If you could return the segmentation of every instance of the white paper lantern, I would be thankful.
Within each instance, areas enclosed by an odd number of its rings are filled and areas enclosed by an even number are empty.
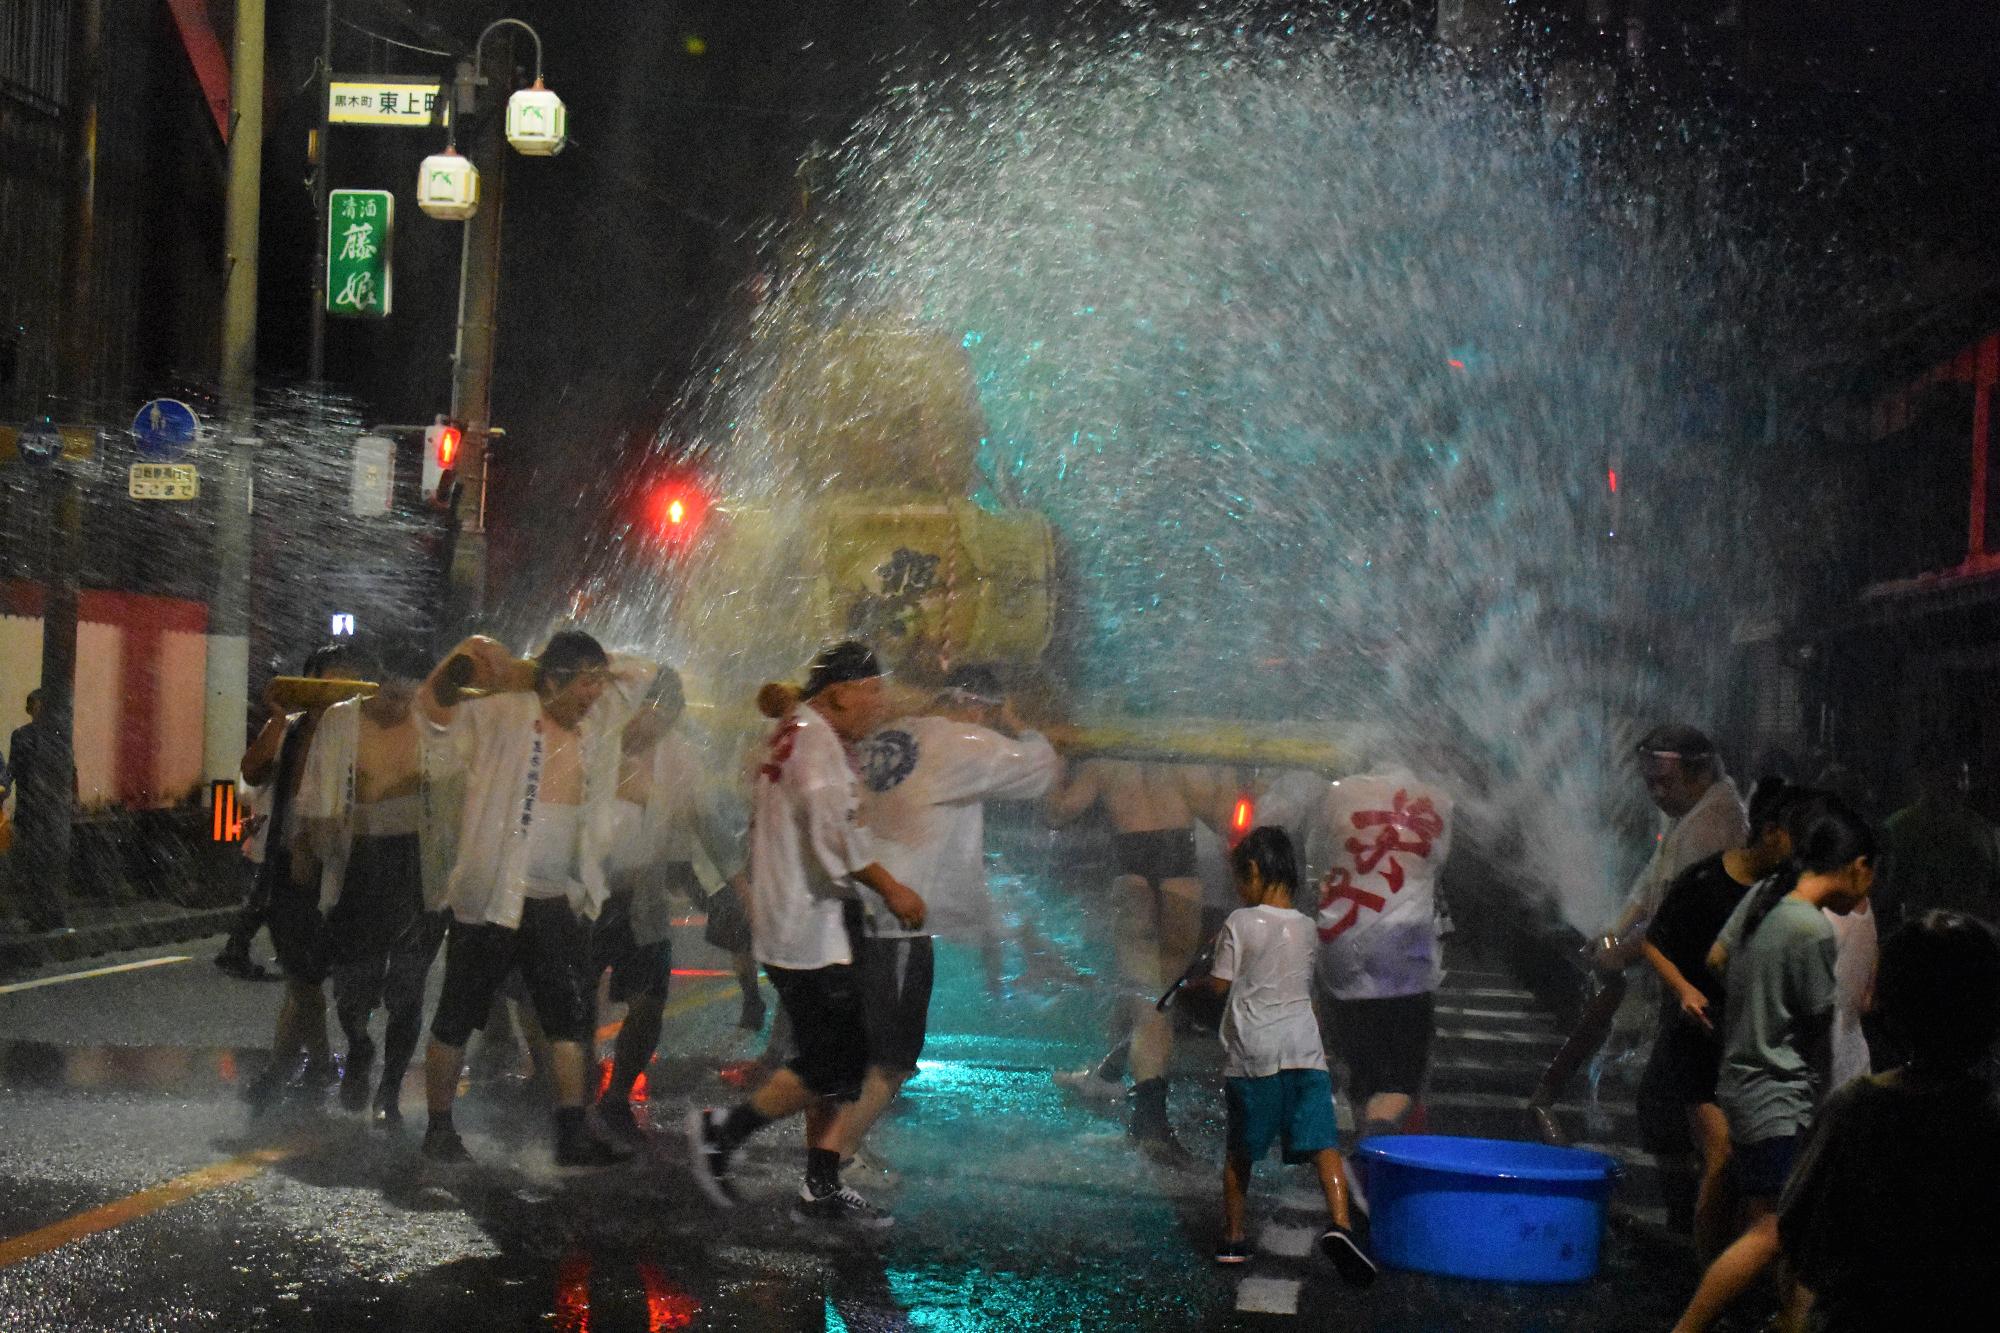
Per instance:
[[[544,156],[557,154],[566,144],[566,110],[563,102],[537,79],[533,87],[515,92],[508,102],[505,132],[509,143],[523,155]]]
[[[479,173],[470,161],[449,147],[442,153],[427,157],[421,165],[417,190],[418,206],[429,216],[443,220],[462,220],[472,217],[477,211],[479,199]]]

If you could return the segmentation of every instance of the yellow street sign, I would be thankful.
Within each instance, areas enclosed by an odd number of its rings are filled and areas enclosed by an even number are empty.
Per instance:
[[[199,481],[196,467],[191,464],[138,463],[131,466],[128,476],[128,494],[130,498],[142,500],[191,501],[199,498]]]
[[[329,120],[331,124],[423,127],[435,124],[444,94],[443,84],[434,82],[360,81],[334,80],[329,89]]]

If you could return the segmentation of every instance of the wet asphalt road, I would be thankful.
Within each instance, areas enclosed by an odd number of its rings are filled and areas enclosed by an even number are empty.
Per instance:
[[[1674,1250],[1614,1229],[1603,1276],[1582,1288],[1500,1287],[1389,1273],[1370,1293],[1347,1291],[1319,1259],[1283,1253],[1315,1226],[1307,1178],[1267,1162],[1253,1198],[1265,1251],[1252,1284],[1209,1263],[1219,1188],[1211,1170],[1163,1171],[1129,1152],[1116,1121],[1059,1093],[1046,1071],[1083,1062],[1098,1000],[1086,987],[989,1001],[967,956],[941,950],[939,996],[923,1070],[876,1137],[902,1182],[875,1194],[900,1220],[882,1241],[833,1240],[801,1232],[784,1214],[801,1162],[797,1128],[769,1130],[746,1151],[741,1178],[749,1202],[725,1214],[691,1186],[678,1124],[688,1106],[729,1098],[713,1070],[761,1043],[736,1029],[735,982],[710,975],[678,976],[644,1114],[659,1131],[634,1166],[591,1173],[557,1171],[549,1155],[546,1104],[514,1074],[476,1079],[459,1107],[475,1167],[437,1170],[417,1156],[421,1092],[407,1083],[408,1131],[384,1131],[321,1098],[251,1122],[239,1099],[240,1080],[257,1069],[279,987],[229,980],[211,968],[212,941],[91,962],[92,967],[188,954],[187,960],[0,995],[0,1330],[159,1329],[949,1329],[1664,1329],[1695,1277]],[[1213,1043],[1186,1043],[1174,1108],[1188,1145],[1206,1162],[1220,1160],[1219,1081]],[[691,931],[677,945],[676,965],[697,973],[717,963]],[[1298,1315],[1255,1314],[1277,1283]]]

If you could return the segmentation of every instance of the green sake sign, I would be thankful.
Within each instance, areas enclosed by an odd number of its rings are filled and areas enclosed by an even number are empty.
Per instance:
[[[357,318],[386,318],[391,312],[392,284],[392,252],[394,197],[389,191],[336,189],[329,195],[326,300],[329,314]]]

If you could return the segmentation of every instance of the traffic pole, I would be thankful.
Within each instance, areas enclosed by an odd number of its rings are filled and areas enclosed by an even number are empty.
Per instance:
[[[77,652],[82,503],[73,461],[59,457],[46,476],[46,537],[42,544],[42,656],[35,764],[16,800],[25,904],[32,925],[43,930],[67,927],[76,798],[74,751],[74,683]],[[57,408],[84,421],[93,421],[99,408],[96,270],[96,197],[103,45],[103,0],[78,0],[72,6],[68,49],[71,107],[66,129],[67,190],[63,268],[64,300],[59,331]]]
[[[246,740],[249,663],[249,587],[251,563],[251,492],[255,450],[255,373],[265,37],[265,0],[236,0],[225,226],[225,280],[221,342],[221,434],[213,556],[214,580],[210,601],[207,649],[204,773],[210,781],[235,779]]]
[[[324,379],[327,320],[328,211],[331,92],[331,69],[335,0],[324,0],[317,86],[319,102],[317,121],[311,140],[310,162],[313,169],[311,188],[314,204],[315,232],[307,378],[317,393]],[[316,396],[315,405],[324,400]]]
[[[460,61],[456,81],[459,114],[467,113],[475,99],[481,106],[464,150],[480,174],[480,209],[464,223],[458,327],[455,342],[450,416],[465,425],[459,456],[458,531],[449,575],[448,622],[454,631],[483,613],[487,572],[486,517],[490,451],[491,391],[495,346],[507,146],[505,140],[505,99],[515,71],[511,33],[502,35],[488,84],[501,86],[497,92],[477,87],[471,63]]]

